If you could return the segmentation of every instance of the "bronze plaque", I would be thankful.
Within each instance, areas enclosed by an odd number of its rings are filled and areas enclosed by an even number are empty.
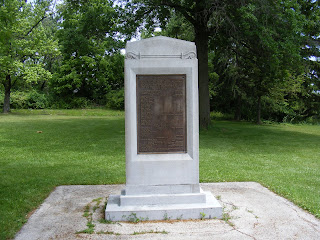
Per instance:
[[[186,132],[186,75],[137,75],[137,132],[138,153],[185,153],[187,149],[186,145],[187,141]]]

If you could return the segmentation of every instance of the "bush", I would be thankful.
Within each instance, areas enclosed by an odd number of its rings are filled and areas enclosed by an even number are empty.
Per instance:
[[[29,92],[21,91],[12,91],[11,93],[10,104],[11,108],[16,109],[25,109],[29,108],[36,109],[43,109],[48,107],[49,105],[48,95],[41,93],[38,92],[34,90]],[[0,107],[3,108],[4,94],[3,92],[0,92]]]
[[[28,102],[27,104],[29,92],[13,91],[11,93],[10,104],[11,108],[18,109],[24,109],[28,108]]]
[[[71,100],[70,102],[71,108],[87,108],[92,105],[91,101],[84,97],[77,97],[72,99]]]
[[[2,109],[3,108],[4,98],[4,94],[1,90],[0,88],[0,108]],[[1,113],[1,109],[0,111]]]
[[[210,118],[213,120],[233,120],[233,118],[234,118],[232,114],[229,113],[225,113],[213,111],[214,112],[210,112]]]
[[[109,108],[117,110],[124,110],[124,89],[119,89],[121,90],[113,90],[109,92],[106,96],[107,100],[107,105],[105,105]]]
[[[307,118],[305,122],[309,124],[318,125],[320,125],[320,115],[318,116],[314,116]]]
[[[46,94],[42,94],[35,91],[31,91],[33,92],[30,92],[28,97],[27,100],[27,104],[28,108],[37,109],[43,109],[48,107],[49,105],[48,96]]]
[[[63,99],[52,99],[50,104],[50,108],[53,109],[71,109],[71,106],[69,102],[67,102]]]
[[[55,98],[51,100],[51,108],[56,109],[63,109],[82,108],[87,108],[92,106],[92,102],[86,98],[84,97],[75,97],[61,98],[55,97]]]

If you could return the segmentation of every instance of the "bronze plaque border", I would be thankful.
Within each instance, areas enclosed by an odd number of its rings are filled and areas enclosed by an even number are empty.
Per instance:
[[[136,103],[137,123],[137,154],[176,154],[187,153],[187,78],[186,74],[137,74],[136,77]],[[184,109],[184,134],[185,132],[184,139],[184,151],[180,151],[160,152],[139,152],[140,126],[140,112],[138,100],[139,100],[138,78],[141,76],[159,76],[163,77],[178,76],[184,77],[184,104],[185,102]]]

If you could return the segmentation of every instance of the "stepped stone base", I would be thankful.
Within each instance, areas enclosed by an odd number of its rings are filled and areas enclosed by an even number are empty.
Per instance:
[[[126,221],[149,220],[188,219],[199,219],[203,218],[210,219],[215,218],[222,219],[222,207],[212,194],[211,192],[203,192],[201,189],[200,193],[174,194],[164,194],[142,195],[110,195],[108,201],[106,208],[105,215],[106,220],[117,221]]]

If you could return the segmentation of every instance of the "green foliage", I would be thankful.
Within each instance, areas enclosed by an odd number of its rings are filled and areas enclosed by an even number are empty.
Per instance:
[[[293,122],[319,118],[320,112],[319,50],[318,45],[320,27],[319,20],[320,9],[316,1],[262,1],[189,1],[171,0],[167,1],[133,0],[114,1],[94,0],[67,0],[57,5],[57,13],[52,12],[54,1],[36,1],[32,4],[17,0],[5,0],[0,8],[0,65],[1,100],[13,90],[12,97],[16,98],[16,91],[36,92],[48,95],[48,104],[37,104],[46,101],[39,96],[33,96],[39,99],[32,104],[26,104],[26,99],[21,94],[19,103],[13,99],[13,106],[39,108],[46,106],[57,108],[76,108],[94,105],[107,106],[117,109],[123,109],[122,96],[116,90],[123,89],[123,80],[124,56],[120,54],[120,49],[124,47],[124,40],[128,40],[138,29],[142,38],[157,35],[163,35],[196,42],[198,46],[199,63],[202,67],[206,65],[203,57],[207,51],[199,41],[200,33],[207,35],[209,43],[209,84],[205,80],[206,75],[198,78],[205,82],[198,85],[208,90],[211,110],[234,115],[235,119],[254,120],[259,112],[262,118],[269,121],[278,121]],[[155,31],[156,26],[162,28]],[[201,70],[200,75],[207,71]]]
[[[149,38],[155,36],[166,36],[174,38],[179,39],[190,41],[194,41],[194,29],[191,23],[186,20],[179,12],[172,11],[170,14],[170,18],[166,21],[165,26],[160,30],[162,31],[155,31],[154,27],[149,28],[151,29],[146,28],[142,29],[141,32],[141,38]]]
[[[60,98],[66,99],[70,97],[83,97],[93,101],[99,104],[105,104],[103,96],[104,96],[108,89],[115,89],[123,87],[123,71],[120,71],[123,65],[123,56],[119,55],[108,56],[104,57],[99,60],[99,58],[82,57],[79,59],[65,60],[58,73],[55,74],[49,85],[52,92]],[[87,70],[83,67],[81,66],[87,66]],[[88,69],[91,65],[92,69]]]
[[[12,108],[17,109],[29,109],[27,108],[36,109],[43,109],[49,107],[49,104],[48,95],[33,90],[28,92],[22,91],[15,91],[11,93],[11,104]],[[0,100],[0,107],[3,107],[3,103],[2,98]],[[3,97],[2,96],[1,91],[0,93],[0,97]]]
[[[107,99],[107,107],[112,109],[119,110],[124,110],[124,89],[119,89],[121,90],[113,90],[108,93],[106,97]]]
[[[136,213],[131,213],[125,220],[129,222],[136,223],[140,223],[138,222],[149,220],[141,217],[139,218]]]
[[[123,87],[123,72],[124,58],[119,52],[120,48],[123,47],[123,42],[119,40],[117,24],[117,20],[118,16],[116,10],[112,6],[112,1],[91,0],[86,2],[77,1],[66,1],[60,8],[59,14],[61,19],[60,28],[57,33],[63,57],[60,67],[53,77],[49,84],[52,92],[60,98],[66,99],[72,96],[74,98],[80,97],[85,98],[99,104],[105,104],[105,99],[104,97],[108,89],[119,89]],[[81,4],[76,3],[81,2]]]
[[[236,119],[256,119],[260,122],[262,118],[280,121],[285,118],[301,120],[311,116],[319,116],[320,102],[316,93],[320,91],[320,84],[318,78],[319,61],[314,61],[319,55],[319,15],[320,9],[317,1],[250,1],[182,1],[176,0],[162,1],[138,0],[134,1],[125,1],[136,17],[141,18],[140,23],[143,27],[142,38],[160,35],[164,35],[187,40],[193,40],[197,43],[199,64],[199,87],[208,88],[211,101],[211,110],[233,113]],[[206,35],[208,35],[209,43],[209,77],[210,81],[208,85],[203,74],[204,70],[202,61],[207,50],[204,49]],[[200,94],[200,109],[204,108],[201,98],[204,94]],[[155,30],[156,26],[161,26],[161,32]],[[198,42],[201,37],[203,42]],[[311,55],[313,60],[309,61]]]
[[[61,99],[56,96],[49,95],[35,90],[31,90],[29,91],[13,91],[11,94],[11,104],[10,104],[13,109],[43,109],[47,108],[58,109],[86,108],[96,107],[94,103],[86,98],[82,97],[69,97]],[[0,107],[3,107],[3,99],[4,95],[0,90]],[[119,109],[121,110],[121,106]],[[122,108],[123,110],[123,103]],[[123,101],[123,96],[122,99]]]
[[[11,104],[13,108],[18,109],[28,108],[28,105],[29,93],[25,92],[16,91],[18,92],[13,92],[11,98]]]
[[[303,40],[305,35],[304,28],[307,23],[302,3],[298,1],[249,1],[238,8],[228,7],[228,15],[233,24],[232,26],[224,25],[228,30],[228,35],[223,28],[212,41],[211,45],[214,47],[214,55],[211,59],[214,71],[219,75],[218,81],[213,83],[214,94],[212,100],[212,109],[235,114],[235,119],[256,119],[261,117],[265,119],[280,121],[284,119],[295,119],[299,121],[320,111],[309,105],[311,97],[315,101],[314,95],[307,86],[311,76],[305,76],[304,60],[302,51],[305,47]],[[319,7],[314,6],[318,12]]]
[[[9,96],[12,87],[22,81],[28,84],[32,83],[36,83],[41,80],[49,80],[51,77],[51,73],[46,69],[44,60],[46,55],[59,55],[57,43],[52,37],[47,35],[42,24],[43,19],[46,18],[50,10],[49,7],[51,1],[47,0],[41,1],[37,1],[32,4],[26,1],[12,0],[4,0],[0,6],[0,63],[1,67],[0,72],[0,84],[4,85],[5,93]],[[4,106],[4,111],[9,111],[9,102],[4,102],[5,108]]]
[[[30,92],[28,100],[28,108],[37,109],[42,109],[47,108],[49,104],[48,101],[47,96],[44,94],[39,93],[35,91],[31,91],[33,92]]]
[[[140,231],[136,232],[136,231],[131,235],[135,235],[148,234],[168,234],[168,232],[164,230],[162,231],[155,230],[152,230],[148,231],[142,231],[138,232]]]
[[[0,108],[3,108],[3,103],[4,95],[5,95],[3,91],[2,92],[0,87]]]
[[[204,220],[206,215],[204,212],[200,212],[200,216],[201,220]]]
[[[56,96],[50,99],[50,108],[55,109],[64,109],[83,108],[87,108],[94,107],[94,105],[91,101],[86,98],[82,97],[70,97],[60,98]]]

